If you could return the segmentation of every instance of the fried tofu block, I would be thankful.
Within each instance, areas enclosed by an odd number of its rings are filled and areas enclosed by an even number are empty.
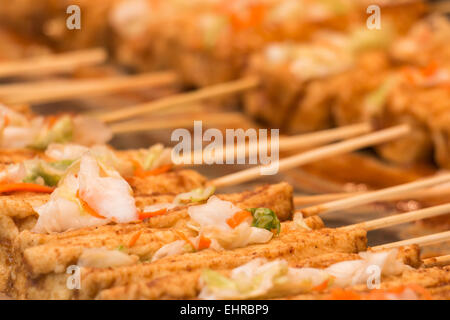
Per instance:
[[[326,253],[337,252],[351,252],[355,253],[366,249],[366,234],[364,230],[357,229],[346,232],[330,229],[292,232],[282,237],[276,238],[265,244],[253,245],[243,248],[219,252],[211,250],[207,250],[164,258],[152,263],[143,263],[130,266],[104,269],[100,268],[81,268],[82,281],[80,290],[69,290],[66,286],[67,274],[50,274],[33,279],[26,279],[26,268],[22,267],[22,271],[15,275],[16,281],[14,285],[14,295],[19,298],[36,299],[91,299],[96,297],[102,290],[125,285],[139,281],[149,281],[158,277],[185,270],[191,271],[205,268],[209,268],[218,270],[234,268],[258,257],[264,257],[270,259],[282,258],[294,263],[306,258]]]
[[[177,276],[169,275],[157,278],[149,282],[138,282],[127,285],[101,291],[97,298],[107,300],[133,300],[180,299],[195,299],[201,291],[201,287],[199,281],[202,270],[197,270],[191,272],[185,271],[177,274]],[[361,257],[355,253],[345,253],[339,252],[337,253],[329,253],[305,259],[290,265],[290,267],[301,268],[305,267],[312,268],[325,268],[331,265],[343,261],[356,260]],[[420,249],[416,246],[402,247],[399,253],[399,258],[403,260],[405,264],[412,262],[414,267],[418,266],[416,261],[420,261]],[[220,273],[227,276],[232,270],[219,270]]]
[[[390,66],[387,54],[383,52],[377,51],[375,52],[370,52],[360,55],[355,68],[342,73],[335,76],[330,82],[334,88],[335,95],[334,104],[332,110],[334,121],[339,127],[371,120],[371,110],[367,108],[366,101],[368,93],[377,89],[386,79],[389,74]]]
[[[16,232],[11,238],[17,238],[15,243],[18,251],[22,252],[24,261],[29,265],[28,269],[31,275],[37,275],[43,273],[60,272],[54,268],[65,266],[78,259],[79,255],[84,248],[106,247],[110,249],[114,249],[122,245],[126,248],[130,240],[137,232],[141,232],[138,243],[127,250],[128,253],[138,255],[141,260],[150,260],[154,252],[165,244],[181,239],[180,234],[171,229],[152,229],[154,217],[141,223],[121,224],[87,228],[53,234],[37,234],[24,230],[18,237]],[[262,187],[252,192],[246,192],[239,194],[222,195],[221,197],[234,203],[244,208],[253,207],[266,207],[270,208],[284,206],[285,213],[284,218],[288,217],[288,212],[293,210],[290,191],[285,199],[279,197],[280,191],[277,184],[272,187]],[[308,219],[310,228],[315,229],[323,227],[322,219]],[[181,227],[177,228],[187,236],[193,236],[191,229]],[[283,233],[290,231],[292,223],[283,226]],[[47,258],[44,262],[36,258],[45,253]],[[188,216],[185,208],[180,210],[187,215],[185,221]],[[62,247],[67,254],[61,255]],[[52,261],[59,261],[57,264]]]
[[[292,187],[286,183],[280,183],[273,185],[268,185],[258,188],[253,191],[248,191],[241,193],[217,195],[220,199],[233,202],[238,206],[243,209],[259,207],[264,207],[272,209],[277,215],[281,222],[287,220],[291,217],[293,210],[292,195],[293,191]],[[183,226],[188,220],[188,215],[187,208],[176,208],[168,211],[167,214],[151,218],[148,222],[150,227],[157,228],[166,228]]]
[[[207,181],[205,177],[193,170],[185,169],[181,169],[153,176],[147,178],[133,177],[127,179],[134,191],[136,195],[169,194],[177,194],[190,191],[194,189],[204,187]]]
[[[5,292],[7,287],[9,278],[11,262],[11,257],[7,254],[11,251],[8,244],[1,241],[0,242],[0,292]]]
[[[440,64],[448,65],[450,61],[450,44],[448,40],[450,36],[450,23],[447,17],[443,14],[436,13],[428,16],[413,25],[408,31],[406,35],[393,44],[390,54],[396,62],[412,64],[422,66],[426,66],[430,61],[434,61]]]
[[[247,75],[256,76],[261,82],[260,86],[248,92],[244,97],[244,107],[248,114],[266,123],[272,127],[283,128],[291,132],[305,132],[332,127],[331,104],[333,98],[332,89],[329,84],[332,75],[347,68],[345,60],[337,50],[329,52],[334,57],[328,61],[321,61],[325,65],[318,68],[319,62],[314,60],[315,64],[306,69],[301,66],[302,61],[306,59],[313,59],[315,54],[319,55],[319,50],[328,50],[317,46],[301,44],[273,44],[251,57]],[[331,61],[341,61],[339,65]]]
[[[176,194],[190,191],[204,186],[206,182],[206,178],[192,170],[179,170],[171,172],[165,173],[147,178],[143,178],[135,177],[130,179],[130,184],[134,190],[137,200],[137,205],[149,205],[154,203],[148,196],[160,197],[166,202],[170,202]],[[40,194],[25,192],[16,192],[13,194],[6,194],[0,195],[0,215],[5,215],[21,218],[36,214],[31,207],[41,205],[48,201],[50,196],[47,194]]]
[[[280,220],[283,221],[290,219],[294,208],[292,199],[293,189],[288,183],[280,183],[279,184],[262,186],[252,191],[246,191],[242,193],[230,194],[217,194],[220,199],[232,202],[243,209],[259,207],[264,207],[269,208],[276,212]],[[30,217],[28,224],[32,229],[37,216],[32,207],[44,204],[49,199],[49,195],[45,194],[24,193],[0,196],[0,217],[5,216],[20,220]],[[146,222],[148,227],[155,228],[166,228],[184,224],[188,219],[187,206],[180,206],[170,210],[169,209],[167,214],[153,217]],[[137,207],[142,209],[146,206],[152,205],[156,203],[165,203],[174,201],[175,194],[155,194],[146,196],[136,196],[136,203]],[[0,229],[2,232],[6,232]]]
[[[132,237],[140,233],[139,242],[127,250],[130,254],[137,255],[142,261],[150,259],[155,252],[163,245],[181,239],[180,234],[170,230],[153,228],[177,227],[187,236],[192,236],[192,230],[185,228],[186,224],[189,220],[186,206],[181,206],[169,211],[162,220],[160,215],[149,219],[141,223],[119,224],[88,228],[48,235],[44,234],[36,234],[29,231],[35,224],[37,215],[31,211],[33,202],[25,196],[21,199],[28,201],[21,213],[16,210],[5,211],[5,215],[0,215],[0,230],[9,244],[15,240],[16,251],[20,253],[16,258],[18,264],[27,263],[27,269],[31,277],[50,272],[59,272],[63,268],[77,261],[78,257],[85,248],[105,247],[109,249],[115,249],[122,245],[126,248]],[[286,183],[282,183],[275,185],[267,185],[254,190],[241,193],[218,195],[222,199],[232,202],[244,209],[256,207],[267,207],[280,214],[279,218],[284,221],[290,218],[293,210],[292,195],[292,187]],[[150,197],[142,196],[136,198],[137,206],[141,208],[155,203],[170,202],[174,200],[174,195],[159,195]],[[323,228],[323,222],[319,219],[309,219],[311,228]],[[40,259],[42,255],[46,256],[46,260]],[[43,201],[41,196],[37,201]],[[12,254],[8,248],[8,255]]]
[[[108,14],[110,7],[114,4],[115,0],[99,0],[95,1],[83,0],[41,0],[37,2],[30,0],[20,0],[13,2],[6,0],[0,1],[0,19],[4,24],[29,35],[44,39],[59,49],[76,49],[107,45],[110,38],[109,33]],[[81,27],[84,32],[74,32],[68,29],[66,23],[68,18],[67,9],[70,5],[75,5],[79,6],[82,16],[81,21]]]
[[[84,249],[93,248],[104,248],[112,250],[122,247],[125,252],[130,255],[137,255],[141,262],[149,261],[155,252],[164,245],[177,240],[185,239],[180,233],[186,236],[193,236],[191,229],[151,229],[146,227],[144,223],[88,228],[57,234],[45,235],[35,234],[25,231],[18,236],[14,244],[14,248],[6,253],[14,258],[12,277],[7,280],[15,285],[8,293],[14,296],[20,296],[17,288],[26,287],[25,283],[32,282],[41,277],[45,277],[63,273],[69,265],[76,264]],[[295,226],[295,222],[283,222],[279,239],[288,238],[302,230]],[[305,218],[306,225],[312,229],[316,230],[324,227],[323,221],[318,217]],[[131,247],[126,246],[136,233],[140,234],[138,241]],[[6,275],[10,274],[11,268],[6,268]],[[46,259],[40,259],[45,255]]]
[[[30,278],[35,278],[43,274],[63,272],[70,264],[75,264],[85,248],[105,248],[111,250],[120,248],[130,255],[137,255],[140,261],[150,261],[154,253],[163,246],[177,240],[183,240],[187,236],[195,236],[195,232],[188,228],[174,229],[151,229],[144,223],[136,223],[134,224],[110,225],[71,231],[60,234],[52,234],[48,235],[36,234],[26,231],[19,234],[14,243],[14,250],[20,252],[24,263],[27,267]],[[282,237],[298,231],[293,222],[284,222],[282,226]],[[323,227],[322,219],[314,217],[305,220],[310,229],[319,229]],[[139,233],[139,237],[135,244],[128,246],[132,238]],[[46,259],[38,259],[45,255]]]
[[[400,288],[410,285],[424,287],[431,297],[422,293],[419,293],[419,299],[448,300],[450,299],[450,267],[446,267],[420,268],[407,270],[398,276],[393,276],[385,277],[380,283],[380,289],[385,290]],[[287,297],[287,299],[294,300],[325,300],[330,299],[331,296],[329,291],[311,294],[305,294]],[[358,285],[353,287],[345,288],[346,290],[350,290],[358,294],[370,293],[366,285]]]

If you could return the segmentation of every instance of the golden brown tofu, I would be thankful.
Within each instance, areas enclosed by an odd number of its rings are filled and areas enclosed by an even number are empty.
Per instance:
[[[49,274],[44,277],[40,277],[31,281],[25,277],[27,273],[23,271],[15,275],[14,296],[21,298],[38,299],[59,298],[70,299],[68,298],[90,299],[95,298],[98,294],[102,290],[139,281],[148,281],[175,272],[183,270],[193,271],[204,268],[219,269],[227,269],[236,267],[258,257],[264,257],[268,259],[282,258],[291,263],[310,257],[331,252],[358,252],[366,249],[366,231],[357,229],[346,232],[330,229],[323,229],[319,230],[294,232],[282,237],[276,238],[266,244],[252,245],[244,248],[222,251],[207,250],[164,258],[151,263],[145,263],[129,266],[105,269],[93,268],[82,268],[81,290],[68,290],[66,284],[67,274]]]
[[[150,259],[155,252],[164,245],[179,239],[181,235],[173,230],[165,229],[156,230],[151,228],[177,227],[187,236],[193,236],[192,230],[185,228],[189,218],[187,211],[187,206],[183,205],[168,211],[165,216],[156,216],[139,223],[108,225],[97,227],[87,228],[48,235],[44,234],[36,234],[29,231],[34,225],[38,217],[32,210],[33,200],[39,204],[45,202],[46,195],[31,200],[25,195],[17,199],[17,195],[8,197],[9,201],[5,201],[5,207],[12,210],[4,210],[3,215],[0,215],[0,230],[8,244],[15,243],[17,255],[15,259],[16,268],[25,263],[31,278],[43,273],[57,272],[76,261],[85,248],[105,247],[109,249],[114,249],[122,246],[126,248],[132,237],[139,233],[139,241],[128,250],[129,254],[137,255],[142,261]],[[281,183],[276,185],[269,185],[241,193],[218,195],[219,198],[232,202],[243,209],[257,207],[268,207],[280,214],[280,221],[290,218],[293,210],[292,195],[292,187],[286,183]],[[141,208],[157,203],[173,201],[174,195],[136,196],[136,205]],[[323,226],[323,222],[319,219],[309,219],[312,228],[319,228]],[[9,245],[5,254],[12,255]],[[22,205],[22,210],[17,210],[18,204]],[[39,259],[44,253],[47,259]],[[285,230],[289,231],[290,226],[286,225]]]
[[[196,299],[201,289],[199,281],[202,270],[196,270],[189,272],[185,271],[177,274],[177,276],[169,275],[158,278],[148,282],[138,282],[127,285],[104,290],[98,295],[98,299],[126,300],[131,299],[135,300],[150,299]],[[301,268],[305,267],[312,268],[325,268],[331,265],[342,261],[355,260],[360,259],[359,255],[355,253],[346,253],[339,252],[335,253],[329,253],[308,258],[291,264],[290,267]],[[412,263],[415,268],[419,260],[420,249],[416,246],[402,247],[399,253],[399,259],[403,260],[405,264]],[[230,270],[219,270],[219,272],[226,276],[232,271]]]
[[[294,296],[286,297],[286,299],[297,300],[306,300],[351,299],[388,299],[388,297],[382,295],[384,290],[388,294],[390,289],[398,293],[399,289],[411,287],[417,295],[419,299],[428,300],[428,299],[439,300],[450,300],[450,267],[440,267],[412,269],[404,271],[401,275],[384,277],[380,283],[380,289],[378,292],[369,290],[365,284],[346,288],[344,290],[352,294],[345,297],[333,295],[333,291],[329,290],[312,294],[305,294]],[[420,287],[426,290],[424,291],[421,289],[414,289]],[[375,292],[379,294],[374,295]]]

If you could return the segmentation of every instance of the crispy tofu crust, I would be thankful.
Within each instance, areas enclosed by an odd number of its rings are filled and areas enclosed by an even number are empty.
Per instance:
[[[152,204],[145,201],[149,196],[162,197],[162,200],[167,200],[170,202],[176,194],[190,191],[193,189],[201,187],[206,183],[206,179],[195,171],[189,170],[179,170],[158,175],[147,178],[132,178],[130,182],[133,189],[134,189],[137,200],[137,204],[143,204],[147,205]],[[16,192],[11,194],[6,194],[0,195],[0,215],[12,216],[13,217],[22,218],[36,214],[31,207],[41,205],[48,201],[50,196],[49,194],[44,194],[25,192]]]
[[[13,293],[16,298],[41,299],[63,298],[68,299],[93,299],[103,290],[136,282],[149,281],[162,276],[177,272],[199,270],[204,268],[219,269],[226,269],[233,268],[258,257],[264,257],[270,259],[282,258],[294,263],[306,258],[326,253],[337,252],[351,252],[355,253],[366,249],[366,234],[364,230],[357,229],[346,232],[332,229],[322,229],[320,230],[292,232],[274,239],[266,244],[253,245],[243,248],[225,251],[206,250],[174,256],[164,258],[152,263],[143,263],[130,266],[114,268],[82,268],[82,286],[80,290],[67,290],[66,285],[67,275],[63,273],[57,274],[53,273],[33,279],[27,278],[27,268],[22,268],[21,272],[16,273]]]
[[[411,269],[404,272],[398,276],[393,276],[385,277],[380,283],[380,289],[387,289],[387,290],[409,285],[418,285],[425,288],[430,294],[432,299],[439,300],[450,300],[450,266],[439,268],[440,267]],[[308,294],[286,297],[286,299],[295,300],[320,300],[329,299],[330,295],[329,291],[318,293]],[[347,288],[361,294],[370,292],[365,284]],[[418,294],[420,299],[427,299],[427,297],[422,294]]]
[[[149,261],[155,252],[163,246],[174,241],[184,239],[183,235],[187,237],[194,236],[195,232],[188,228],[172,229],[158,229],[148,228],[145,222],[132,224],[110,225],[76,230],[59,234],[52,234],[48,235],[32,233],[28,231],[21,232],[14,244],[14,249],[21,254],[23,262],[26,266],[29,278],[35,278],[43,274],[64,272],[67,266],[77,263],[79,257],[84,249],[102,247],[113,250],[122,245],[128,254],[137,255],[141,261]],[[281,237],[298,231],[293,222],[283,222]],[[319,229],[324,227],[322,220],[316,216],[305,220],[311,229]],[[141,233],[138,240],[132,247],[126,246],[136,233]],[[45,255],[46,259],[39,259]]]
[[[153,176],[147,178],[133,177],[127,179],[130,185],[133,189],[136,196],[142,195],[165,194],[177,194],[190,191],[197,188],[204,187],[207,181],[205,177],[193,170],[181,169]]]
[[[96,299],[113,300],[133,300],[176,299],[195,299],[201,291],[201,287],[199,281],[201,274],[201,270],[197,270],[190,272],[185,271],[177,273],[176,277],[172,274],[158,278],[148,282],[138,282],[101,291]],[[328,253],[299,261],[295,263],[291,263],[291,267],[302,268],[302,267],[317,268],[325,268],[335,263],[348,260],[356,260],[360,258],[359,254],[338,252],[339,253]],[[420,250],[418,246],[408,246],[400,249],[399,256],[405,263],[412,262],[414,267],[417,265],[415,261],[420,260]],[[220,273],[227,275],[232,271],[231,270],[219,270]]]
[[[42,235],[24,231],[19,235],[14,244],[14,269],[13,276],[14,288],[9,292],[17,296],[15,289],[28,283],[33,283],[36,279],[52,277],[53,274],[64,273],[68,266],[76,264],[84,249],[103,247],[109,249],[117,249],[120,245],[124,246],[127,253],[138,256],[142,262],[149,261],[154,253],[165,244],[185,238],[179,232],[187,236],[193,235],[191,229],[151,229],[146,227],[144,223],[103,226],[50,235]],[[300,229],[292,222],[283,222],[281,231],[280,239],[288,238],[294,233],[298,233]],[[306,224],[312,229],[324,228],[323,221],[318,217],[305,218]],[[134,235],[140,233],[139,240],[131,247],[126,246]],[[40,259],[45,255],[46,259]]]
[[[294,207],[292,198],[293,190],[289,184],[285,183],[279,183],[280,184],[262,186],[252,191],[248,191],[241,193],[216,195],[221,199],[232,202],[244,209],[256,207],[264,207],[271,208],[278,216],[281,221],[285,221],[291,217]],[[10,217],[18,221],[28,218],[27,225],[29,230],[34,226],[33,221],[36,221],[37,216],[32,207],[42,205],[47,202],[49,198],[49,194],[39,194],[24,192],[18,192],[11,195],[6,195],[0,196],[0,217]],[[168,211],[164,216],[156,216],[146,221],[148,227],[155,228],[166,228],[184,224],[188,220],[187,206],[180,206]],[[172,202],[176,194],[171,193],[165,194],[155,193],[157,194],[135,196],[137,207],[142,209],[146,206],[158,203]],[[3,229],[0,223],[0,231],[5,234],[7,227]]]
[[[192,235],[192,231],[184,227],[189,218],[186,205],[169,211],[162,220],[157,217],[152,218],[140,223],[120,224],[114,224],[97,227],[86,228],[54,234],[36,234],[29,231],[35,224],[37,217],[34,213],[27,216],[32,209],[30,203],[26,203],[25,208],[19,215],[11,209],[9,215],[0,215],[0,230],[8,235],[7,239],[11,244],[14,240],[14,248],[15,273],[9,278],[14,278],[14,284],[26,283],[28,279],[34,279],[49,273],[63,272],[67,266],[76,263],[84,248],[105,247],[109,249],[114,249],[120,246],[125,246],[136,233],[141,232],[138,243],[128,250],[130,254],[137,255],[143,261],[150,260],[152,256],[161,246],[179,239],[181,235],[173,230],[157,228],[173,227],[188,236]],[[231,201],[242,208],[257,207],[269,207],[280,213],[281,220],[291,216],[293,210],[292,195],[292,187],[284,182],[276,185],[263,186],[252,191],[237,194],[217,195],[226,200]],[[159,195],[157,196],[137,196],[136,200],[138,207],[142,207],[159,202],[172,202],[174,195]],[[323,228],[323,223],[320,218],[308,219],[311,229]],[[296,230],[291,222],[282,226],[284,233]],[[17,195],[7,199],[14,202],[18,199]],[[37,200],[41,202],[46,195],[40,195]],[[40,259],[44,254],[47,259]],[[11,285],[8,291],[13,292]],[[22,199],[28,199],[23,194]],[[11,251],[6,253],[12,255]]]
[[[243,209],[258,207],[264,207],[272,209],[277,215],[281,222],[290,219],[294,208],[292,200],[293,189],[288,183],[281,183],[273,185],[267,185],[257,188],[253,191],[248,191],[241,193],[227,194],[217,195],[220,199],[232,202]],[[154,217],[148,221],[149,226],[155,228],[163,228],[180,227],[185,225],[189,218],[188,212],[186,207],[180,209],[176,208],[168,211],[168,213],[164,215]]]

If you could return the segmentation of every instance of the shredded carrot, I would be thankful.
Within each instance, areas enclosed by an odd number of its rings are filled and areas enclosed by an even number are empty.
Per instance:
[[[439,67],[439,66],[436,61],[432,61],[432,62],[427,65],[427,66],[422,69],[421,70],[422,75],[426,77],[429,77],[433,75],[438,71]]]
[[[263,4],[252,4],[248,10],[247,14],[242,14],[242,11],[237,12],[232,8],[227,11],[229,15],[231,24],[234,30],[240,31],[260,25],[261,22],[264,18],[266,14],[267,10],[266,6]]]
[[[3,119],[4,117],[4,127],[7,127],[8,126],[10,121],[8,116],[6,115],[4,115]]]
[[[33,183],[7,183],[5,184],[0,184],[0,194],[3,193],[22,191],[41,193],[51,193],[55,190],[53,189],[55,188]]]
[[[164,208],[157,211],[151,212],[138,212],[139,221],[140,220],[145,220],[145,219],[157,216],[163,215],[167,213],[167,208]]]
[[[172,164],[169,164],[161,166],[152,170],[143,170],[142,166],[140,164],[137,167],[135,163],[136,168],[134,172],[134,175],[141,178],[145,178],[145,177],[158,175],[166,172],[171,170],[172,166]]]
[[[176,230],[175,229],[175,233],[181,238],[193,247],[194,251],[195,250],[195,246],[192,242],[183,232]]]
[[[316,286],[313,289],[312,287],[312,291],[323,291],[327,289],[332,279],[332,277],[331,277],[327,279],[320,284]]]
[[[48,124],[48,128],[52,128],[59,118],[60,117],[53,115],[51,115],[47,117]]]
[[[85,201],[80,197],[79,192],[80,191],[77,191],[76,196],[80,202],[82,206],[83,210],[84,210],[90,215],[96,218],[102,219],[106,219],[105,217],[99,214]]]
[[[391,293],[400,294],[403,290],[405,288],[402,288],[402,291],[398,292],[399,293],[393,292],[388,292],[384,290],[378,289],[374,289],[369,292],[369,293],[364,295],[364,299],[367,300],[386,300],[387,298],[387,293]]]
[[[331,300],[359,300],[362,298],[361,297],[357,292],[340,288],[336,288],[331,290],[331,294],[329,298]]]
[[[235,228],[236,227],[248,218],[251,218],[252,216],[250,212],[245,210],[235,213],[231,218],[230,218],[226,220],[226,222],[231,228]]]
[[[211,239],[208,238],[201,235],[199,240],[198,249],[199,250],[206,249],[210,247],[211,243]]]
[[[130,248],[134,246],[140,237],[142,233],[142,229],[141,231],[136,232],[132,237],[129,242],[127,247]]]

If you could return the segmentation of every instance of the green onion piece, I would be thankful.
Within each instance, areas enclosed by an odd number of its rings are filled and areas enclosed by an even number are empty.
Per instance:
[[[32,148],[40,150],[45,150],[49,144],[54,143],[66,143],[72,140],[74,127],[72,119],[70,116],[64,116],[57,120],[56,123],[50,129],[46,129],[39,134],[35,142],[29,146]]]
[[[265,229],[271,231],[276,230],[276,234],[279,235],[281,226],[280,222],[277,216],[271,209],[265,208],[251,208],[246,210],[252,212],[253,219],[252,226]]]

